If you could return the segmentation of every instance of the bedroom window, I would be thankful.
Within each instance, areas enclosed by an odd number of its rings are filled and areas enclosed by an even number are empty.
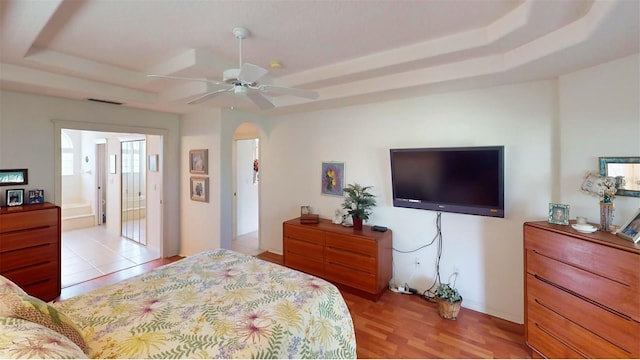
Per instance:
[[[74,174],[74,151],[73,144],[69,136],[63,132],[61,134],[61,168],[62,176]]]

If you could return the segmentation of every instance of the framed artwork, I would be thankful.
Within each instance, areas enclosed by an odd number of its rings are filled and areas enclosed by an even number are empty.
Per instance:
[[[110,154],[109,157],[109,173],[112,174],[116,174],[116,165],[117,167],[116,160],[116,154]]]
[[[189,150],[189,169],[190,173],[195,174],[208,174],[208,170],[207,166],[208,162],[208,149],[198,149],[194,150]]]
[[[638,209],[629,220],[622,225],[618,231],[617,235],[623,238],[635,242],[633,243],[638,243],[640,240],[640,209]]]
[[[28,203],[31,204],[37,204],[44,203],[44,190],[40,189],[36,189],[38,190],[29,190],[28,193]]]
[[[11,189],[6,191],[6,205],[9,207],[14,206],[18,206],[23,205],[24,201],[24,189]]]
[[[19,185],[24,185],[28,184],[28,169],[5,169],[0,171],[0,186]]]
[[[158,171],[158,167],[159,155],[157,154],[151,154],[153,155],[149,155],[149,171],[152,172],[156,172]]]
[[[205,177],[190,177],[190,196],[191,200],[205,202],[209,202],[208,194],[209,192],[209,178]]]
[[[548,222],[554,224],[565,225],[569,225],[569,205],[561,204],[549,203]]]
[[[344,181],[345,167],[344,162],[322,162],[321,171],[321,194],[325,195],[336,196],[343,196]]]
[[[311,214],[311,211],[310,206],[301,206],[301,210],[300,211],[301,215],[306,215]]]

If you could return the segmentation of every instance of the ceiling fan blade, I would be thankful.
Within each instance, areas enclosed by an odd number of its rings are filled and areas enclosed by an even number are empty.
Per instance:
[[[246,93],[247,97],[255,103],[260,109],[265,110],[274,108],[275,106],[259,92],[250,90]]]
[[[267,85],[263,85],[259,87],[259,90],[266,94],[271,95],[289,95],[307,98],[310,99],[318,99],[318,92],[310,90],[283,87]]]
[[[178,80],[189,81],[194,81],[203,82],[214,85],[227,85],[226,83],[220,82],[214,80],[210,80],[205,78],[195,78],[183,77],[173,76],[161,75],[153,74],[150,74],[146,75],[148,78],[161,79]]]
[[[243,83],[250,84],[255,82],[262,77],[268,73],[268,70],[253,64],[248,63],[244,63],[242,66],[238,75],[238,80]]]
[[[223,90],[218,90],[210,92],[208,92],[189,101],[187,104],[192,105],[198,104],[209,100],[219,94],[226,92],[227,92],[231,89],[221,89]]]

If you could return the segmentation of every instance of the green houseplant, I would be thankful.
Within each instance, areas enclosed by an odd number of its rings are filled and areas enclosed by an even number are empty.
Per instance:
[[[449,284],[444,284],[440,283],[436,289],[435,294],[436,300],[438,304],[440,314],[443,318],[452,320],[456,319],[460,310],[462,299],[457,289]]]
[[[348,214],[352,216],[354,229],[357,230],[362,230],[362,222],[368,220],[372,208],[376,205],[375,196],[368,191],[373,187],[371,186],[362,186],[356,183],[352,184],[348,184],[343,190],[346,195],[342,205],[343,209],[347,210]]]

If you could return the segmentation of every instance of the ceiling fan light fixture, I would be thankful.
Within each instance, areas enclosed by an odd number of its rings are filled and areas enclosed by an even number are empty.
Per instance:
[[[248,90],[246,86],[240,85],[236,85],[234,88],[234,94],[239,95],[243,94],[247,94]]]

